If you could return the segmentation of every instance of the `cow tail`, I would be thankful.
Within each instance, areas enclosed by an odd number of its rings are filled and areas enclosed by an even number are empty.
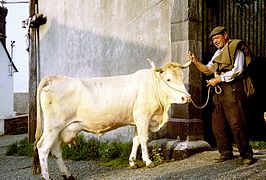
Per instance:
[[[36,100],[37,104],[37,121],[36,128],[35,139],[33,153],[33,174],[37,175],[41,173],[41,169],[40,164],[38,151],[37,146],[37,144],[40,139],[42,135],[42,117],[40,103],[40,93],[43,87],[45,87],[49,82],[50,81],[54,79],[54,77],[46,77],[40,82],[38,87],[37,90]]]

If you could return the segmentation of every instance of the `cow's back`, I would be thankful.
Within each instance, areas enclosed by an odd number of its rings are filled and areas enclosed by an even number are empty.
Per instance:
[[[82,80],[83,88],[83,95],[88,96],[84,98],[97,100],[97,104],[103,104],[115,106],[115,105],[120,106],[124,105],[129,104],[135,101],[138,94],[140,90],[144,89],[148,90],[148,86],[149,87],[152,80],[150,70],[140,70],[133,74],[116,76],[94,78]]]
[[[82,117],[89,115],[91,119],[97,119],[97,122],[101,121],[104,122],[110,122],[117,123],[122,125],[129,124],[133,124],[133,119],[132,112],[133,114],[135,104],[142,90],[144,89],[148,90],[143,86],[148,86],[151,79],[150,75],[149,70],[140,70],[133,74],[127,75],[107,77],[95,78],[84,80],[81,82],[83,83],[82,98],[80,104],[80,108],[79,115]]]

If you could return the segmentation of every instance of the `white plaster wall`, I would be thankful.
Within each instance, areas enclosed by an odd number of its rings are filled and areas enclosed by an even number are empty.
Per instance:
[[[14,115],[13,108],[13,76],[9,76],[9,66],[10,62],[7,55],[2,43],[0,43],[0,134],[4,132],[4,120],[2,120],[6,117],[9,117]]]
[[[74,1],[70,0],[62,0],[56,2],[52,0],[39,0],[39,11],[47,16],[47,23],[41,27],[40,34],[40,71],[41,77],[48,74],[63,74],[75,77],[84,77],[107,76],[132,73],[139,69],[150,68],[149,64],[146,60],[147,57],[155,61],[157,65],[161,65],[170,60],[170,54],[171,50],[170,41],[170,23],[169,2],[157,0],[93,0],[78,0]]]
[[[12,116],[13,114],[13,76],[9,76],[9,60],[5,50],[4,49],[2,44],[0,42],[0,116],[5,117]]]

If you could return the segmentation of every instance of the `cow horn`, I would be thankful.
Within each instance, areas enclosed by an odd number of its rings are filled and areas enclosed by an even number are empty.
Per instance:
[[[155,63],[148,58],[147,59],[149,62],[152,68],[152,69],[156,69],[155,64]]]
[[[179,63],[179,67],[183,69],[183,68],[187,68],[191,63],[193,61],[190,60],[183,65],[180,65]]]

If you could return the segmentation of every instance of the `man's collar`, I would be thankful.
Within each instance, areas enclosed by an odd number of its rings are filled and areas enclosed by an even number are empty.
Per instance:
[[[226,47],[229,42],[229,39],[225,45],[224,45],[222,49],[218,49],[219,52],[223,51],[225,47]]]

